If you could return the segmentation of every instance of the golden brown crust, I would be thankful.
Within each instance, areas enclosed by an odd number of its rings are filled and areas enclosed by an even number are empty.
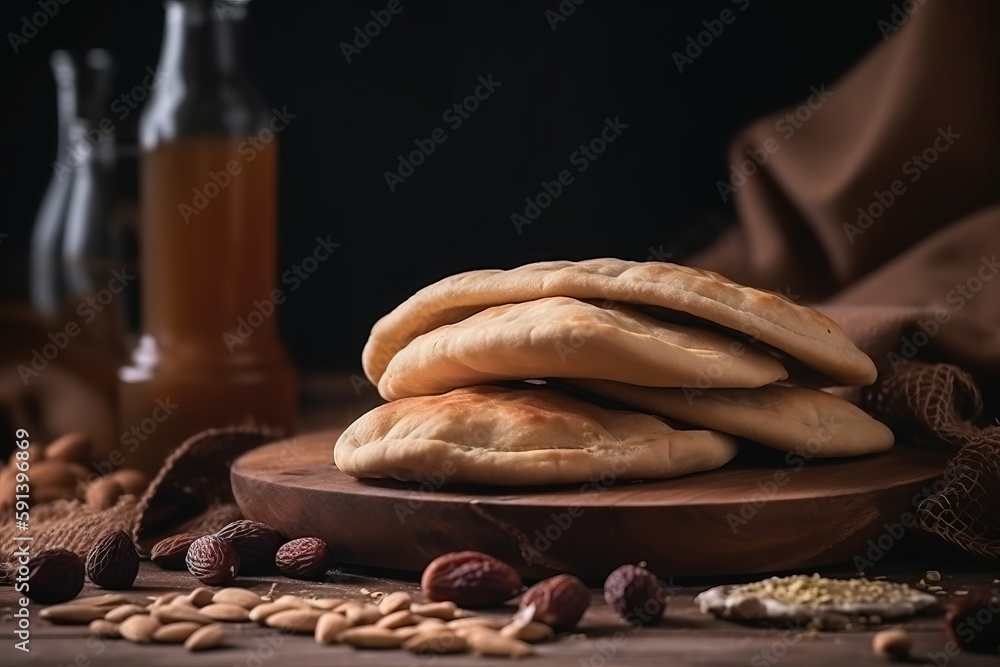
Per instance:
[[[811,457],[835,457],[861,455],[883,451],[893,446],[894,438],[891,430],[851,403],[829,393],[812,389],[774,385],[750,389],[708,389],[704,391],[642,387],[598,380],[572,380],[571,384],[642,411],[680,420],[694,426],[716,430],[752,440],[785,451],[802,453]]]
[[[481,386],[459,389],[440,396],[405,398],[382,405],[360,417],[339,438],[334,449],[335,464],[344,472],[355,477],[389,477],[406,481],[425,481],[432,475],[443,476],[447,484],[529,485],[579,483],[609,474],[618,479],[656,479],[713,469],[733,459],[738,449],[732,437],[704,430],[677,431],[653,416],[604,408],[552,389],[511,389]]]
[[[367,377],[377,384],[392,357],[416,337],[445,324],[457,322],[487,307],[562,295],[579,299],[606,299],[634,304],[657,306],[687,313],[743,333],[783,351],[842,385],[869,385],[877,376],[873,362],[859,350],[833,321],[813,309],[793,303],[777,293],[741,286],[715,273],[667,263],[651,262],[644,263],[608,258],[577,262],[559,261],[534,263],[507,271],[481,270],[450,276],[417,292],[375,324],[362,356]]]
[[[455,324],[444,325],[417,337],[393,357],[379,381],[379,391],[386,400],[442,393],[460,387],[499,381],[552,377],[597,378],[648,386],[671,387],[757,387],[787,378],[787,372],[776,358],[721,333],[663,322],[623,304],[604,302],[596,304],[565,297],[548,298],[487,308]]]

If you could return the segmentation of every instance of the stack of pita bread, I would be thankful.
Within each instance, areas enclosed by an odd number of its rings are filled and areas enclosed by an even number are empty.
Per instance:
[[[363,353],[364,371],[388,402],[360,417],[340,436],[334,450],[336,466],[351,476],[422,480],[444,478],[446,483],[524,485],[584,482],[596,479],[658,479],[713,469],[730,461],[738,452],[738,437],[810,457],[854,456],[885,450],[893,444],[892,431],[852,404],[816,387],[872,384],[877,376],[875,366],[829,318],[780,295],[736,284],[717,274],[667,263],[598,259],[534,263],[511,270],[483,270],[454,275],[419,291],[375,324]]]

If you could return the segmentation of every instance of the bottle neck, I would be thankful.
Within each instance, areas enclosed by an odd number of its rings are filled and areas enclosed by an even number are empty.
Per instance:
[[[208,3],[197,0],[169,0],[166,4],[166,22],[163,51],[158,68],[165,77],[182,79],[187,86],[194,88],[213,85],[220,79],[242,75],[241,58],[245,37],[245,7],[222,2]]]
[[[56,161],[63,159],[71,143],[71,133],[77,113],[77,100],[74,81],[63,82],[57,73],[57,136]]]
[[[238,0],[219,0],[209,3],[204,0],[168,0],[166,4],[166,23],[163,46],[157,72],[158,83],[143,113],[140,125],[140,144],[145,152],[161,144],[190,136],[245,136],[257,130],[267,110],[244,67],[243,51],[246,40],[245,3]]]

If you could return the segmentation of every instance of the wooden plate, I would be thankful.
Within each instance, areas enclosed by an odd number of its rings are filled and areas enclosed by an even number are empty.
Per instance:
[[[653,571],[685,576],[749,574],[815,567],[842,562],[867,554],[870,540],[896,541],[884,524],[908,521],[945,467],[945,456],[897,445],[888,452],[871,456],[813,461],[801,465],[769,450],[747,446],[735,461],[718,470],[665,481],[616,483],[611,479],[567,487],[495,488],[439,487],[439,479],[422,484],[353,479],[332,466],[332,450],[338,431],[305,435],[265,446],[247,453],[234,464],[231,475],[236,500],[246,517],[272,525],[290,537],[313,535],[326,539],[339,563],[417,571],[443,552],[466,549],[482,550],[510,563],[528,577],[548,576],[555,570],[599,581],[620,564],[646,561]]]

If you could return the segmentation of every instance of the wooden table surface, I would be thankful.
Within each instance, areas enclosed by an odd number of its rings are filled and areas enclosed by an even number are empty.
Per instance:
[[[607,665],[676,665],[765,667],[770,665],[861,666],[887,664],[871,652],[871,638],[877,628],[861,626],[838,632],[809,633],[797,627],[752,627],[715,619],[699,612],[692,597],[709,586],[739,580],[731,578],[724,580],[677,580],[663,622],[653,627],[636,630],[618,620],[594,587],[591,606],[576,633],[536,647],[537,655],[524,663],[583,667],[603,667]],[[0,665],[128,666],[177,665],[241,667],[332,665],[346,664],[424,667],[499,664],[507,661],[460,656],[418,657],[403,651],[362,651],[343,646],[319,646],[308,636],[282,635],[254,624],[234,624],[225,648],[193,654],[176,645],[135,645],[123,640],[90,639],[84,626],[56,626],[38,618],[39,605],[32,605],[30,654],[15,649],[14,625],[11,615],[19,597],[11,587],[0,587]],[[941,571],[944,605],[961,589],[986,588],[997,592],[1000,564],[976,559],[942,542],[910,530],[869,566],[865,575],[915,584],[928,568]],[[302,582],[282,577],[241,578],[238,584],[264,594],[303,594],[361,600],[376,592],[408,591],[420,596],[415,574],[333,569],[324,582]],[[378,399],[370,387],[355,388],[348,378],[313,380],[305,386],[306,430],[333,427]],[[914,635],[913,664],[956,667],[998,664],[998,657],[961,652],[949,657],[941,612],[924,614],[901,623]],[[134,589],[126,594],[137,599],[174,590],[190,590],[197,582],[186,572],[166,572],[144,561]],[[850,563],[819,571],[828,576],[853,576],[856,569]],[[101,590],[87,583],[81,596],[101,594]],[[671,574],[658,572],[665,580]]]

